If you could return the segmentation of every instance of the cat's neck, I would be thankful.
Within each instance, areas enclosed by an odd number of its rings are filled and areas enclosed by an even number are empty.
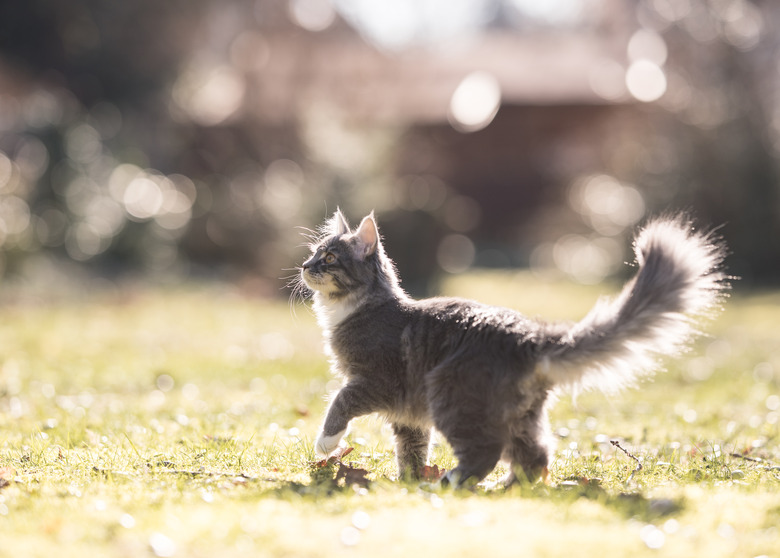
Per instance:
[[[353,296],[348,296],[334,300],[321,293],[315,293],[313,299],[313,307],[319,324],[326,336],[329,336],[332,331],[337,326],[357,309],[363,301]]]
[[[378,303],[389,300],[402,300],[408,298],[405,292],[396,286],[395,288],[384,288],[369,294],[362,292],[354,293],[338,299],[334,299],[321,292],[315,292],[313,298],[313,308],[318,322],[326,337],[329,337],[336,327],[366,303]]]

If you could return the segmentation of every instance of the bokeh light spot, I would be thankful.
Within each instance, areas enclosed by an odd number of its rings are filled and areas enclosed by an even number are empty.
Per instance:
[[[15,161],[23,178],[29,182],[33,182],[39,179],[45,172],[49,164],[49,153],[42,141],[35,137],[29,136],[22,139],[19,146],[16,151]],[[0,185],[2,182],[2,170],[0,170]]]
[[[673,22],[679,21],[685,18],[691,11],[691,5],[690,0],[652,0],[652,5],[654,9],[660,16],[668,21]]]
[[[62,119],[64,112],[63,104],[57,96],[51,92],[44,90],[38,90],[26,98],[22,109],[25,122],[32,128],[44,128],[44,127],[58,124]]]
[[[626,73],[626,85],[628,90],[635,99],[644,102],[652,102],[661,98],[667,90],[667,82],[666,77],[662,68],[652,61],[645,59],[641,59],[632,63],[629,67]]]
[[[271,163],[265,171],[264,180],[264,187],[261,193],[261,202],[266,210],[276,218],[284,220],[294,217],[299,212],[302,201],[302,188],[304,184],[304,176],[303,171],[299,165],[293,161],[285,159],[281,159]]]
[[[65,153],[75,162],[86,164],[95,160],[102,153],[102,145],[100,135],[95,128],[86,124],[81,124],[68,131],[65,140]]]
[[[110,245],[111,237],[104,236],[92,223],[84,221],[77,223],[70,228],[65,243],[65,247],[70,257],[77,261],[85,261],[105,251]]]
[[[191,209],[194,202],[185,194],[177,190],[166,190],[162,195],[162,202],[160,214],[156,218],[157,223],[165,229],[174,230],[179,229],[187,225],[191,219],[192,214]]]
[[[750,2],[730,2],[722,15],[724,21],[724,34],[727,41],[740,50],[747,51],[756,47],[759,43],[764,26],[764,22],[761,10]]]
[[[651,549],[659,549],[664,546],[666,538],[664,532],[652,524],[648,524],[641,529],[640,533],[640,537],[647,547]]]
[[[621,183],[613,177],[608,175],[599,174],[588,177],[574,184],[569,194],[569,202],[572,208],[583,216],[598,233],[608,236],[613,236],[619,234],[628,227],[637,223],[645,215],[646,207],[642,194],[633,186]]]
[[[8,196],[0,199],[0,232],[3,236],[18,235],[24,232],[30,224],[30,209],[26,201],[16,196]]]
[[[5,188],[11,181],[12,176],[14,171],[14,165],[10,158],[1,151],[0,152],[0,192],[2,192]]]
[[[168,558],[174,556],[177,548],[175,542],[167,536],[161,533],[152,533],[149,538],[149,544],[154,555],[160,558]]]
[[[443,238],[439,245],[437,252],[437,261],[440,267],[446,272],[455,274],[464,272],[473,264],[476,254],[476,250],[472,241],[464,235],[454,234]]]
[[[241,107],[245,92],[245,82],[242,76],[236,70],[229,66],[203,67],[195,65],[181,75],[174,86],[172,94],[175,103],[196,123],[206,126],[212,126],[222,123],[231,116]]]
[[[163,194],[158,184],[149,177],[139,176],[130,182],[124,192],[122,200],[126,210],[130,215],[139,219],[147,219],[156,215],[162,207],[163,201]]]
[[[454,196],[445,202],[444,211],[445,223],[456,232],[467,232],[473,230],[480,224],[482,216],[482,212],[481,208],[477,202],[471,198],[466,196]]]
[[[449,114],[450,123],[459,131],[470,132],[481,130],[491,123],[499,109],[501,101],[501,89],[498,80],[490,73],[479,71],[467,75],[460,83],[454,92],[450,101]]]
[[[589,73],[589,83],[592,90],[600,97],[607,100],[613,101],[621,99],[626,94],[625,75],[625,68],[616,61],[608,59],[604,59],[593,66]]]
[[[556,242],[553,248],[553,257],[555,265],[562,271],[577,281],[583,284],[598,284],[612,272],[618,260],[613,252],[620,249],[615,242],[610,239],[598,239],[592,241],[580,235],[565,235]]]
[[[561,26],[573,25],[580,21],[585,12],[585,3],[581,0],[547,0],[543,1],[533,0],[511,0],[511,3],[523,16],[548,25]]]
[[[288,12],[293,22],[306,30],[315,32],[325,30],[335,21],[336,13],[331,0],[290,0],[288,6]]]
[[[353,526],[348,526],[342,529],[340,537],[341,542],[344,546],[351,547],[357,545],[360,541],[361,535],[359,530]]]

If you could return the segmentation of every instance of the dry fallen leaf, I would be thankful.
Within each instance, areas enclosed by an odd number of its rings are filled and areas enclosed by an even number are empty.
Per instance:
[[[310,412],[307,406],[300,404],[302,405],[297,405],[295,408],[295,413],[301,417],[305,417],[309,416]]]
[[[366,477],[370,471],[364,469],[350,466],[343,463],[339,463],[339,467],[335,479],[336,482],[343,478],[345,482],[346,486],[351,486],[356,484],[361,487],[365,488],[369,486],[369,481]]]
[[[15,478],[17,474],[14,468],[8,467],[0,467],[0,479],[10,481]]]
[[[310,467],[314,469],[320,469],[325,467],[329,465],[333,465],[339,462],[342,458],[351,453],[355,449],[352,447],[342,447],[337,449],[335,453],[330,456],[326,459],[310,462]]]
[[[11,484],[11,483],[16,476],[16,472],[13,468],[9,467],[0,467],[0,490],[1,490]]]
[[[327,478],[319,478],[319,482],[325,481],[336,485],[343,479],[345,485],[350,486],[357,485],[364,488],[369,486],[369,480],[365,477],[369,474],[368,470],[343,463],[341,459],[352,452],[354,448],[350,447],[345,447],[339,449],[332,455],[326,459],[310,463],[311,468],[313,469],[312,478],[321,477],[321,473],[327,473]],[[328,468],[334,465],[338,465],[336,472],[335,478],[331,476],[332,470]]]
[[[421,480],[429,482],[435,482],[441,479],[442,476],[446,473],[446,469],[440,468],[435,464],[431,466],[426,465],[421,468],[419,473]]]

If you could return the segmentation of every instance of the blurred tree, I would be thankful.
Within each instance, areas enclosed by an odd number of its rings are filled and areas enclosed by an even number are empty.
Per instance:
[[[634,3],[609,0],[587,5],[580,1],[475,0],[439,13],[425,9],[431,2],[408,3],[405,22],[392,21],[370,0],[191,0],[123,2],[28,0],[0,3],[0,262],[8,274],[27,274],[31,261],[75,261],[93,273],[114,276],[127,272],[179,276],[190,273],[246,274],[261,293],[278,293],[279,275],[302,257],[294,225],[315,225],[339,204],[355,218],[376,207],[407,285],[422,293],[435,273],[475,265],[525,265],[537,261],[620,259],[617,242],[644,212],[690,206],[704,222],[721,223],[734,252],[733,271],[756,281],[780,281],[779,201],[780,109],[778,56],[780,4],[767,0],[644,0]],[[606,261],[588,280],[596,280],[613,269]],[[614,212],[597,201],[612,200]]]

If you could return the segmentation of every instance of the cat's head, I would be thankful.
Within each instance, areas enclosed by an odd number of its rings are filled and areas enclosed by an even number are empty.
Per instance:
[[[338,301],[350,296],[365,296],[369,294],[379,294],[383,291],[399,289],[397,277],[392,263],[384,252],[373,212],[362,219],[360,224],[353,232],[340,210],[321,227],[321,234],[311,246],[312,254],[302,266],[301,277],[308,288],[332,301]]]

